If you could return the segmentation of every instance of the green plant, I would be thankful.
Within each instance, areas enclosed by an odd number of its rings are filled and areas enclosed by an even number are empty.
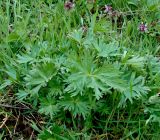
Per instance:
[[[64,5],[65,1],[43,0],[30,0],[26,1],[12,0],[5,0],[0,2],[0,72],[0,118],[3,118],[0,122],[2,139],[19,138],[47,140],[72,140],[83,139],[87,140],[94,139],[153,139],[157,140],[160,136],[159,129],[159,95],[158,95],[160,83],[159,40],[159,0],[151,1],[126,0],[84,1],[77,0],[73,2],[71,7],[67,9]],[[111,8],[110,12],[104,12],[105,5]],[[145,25],[146,31],[140,30],[140,26]],[[5,122],[5,114],[10,114]]]

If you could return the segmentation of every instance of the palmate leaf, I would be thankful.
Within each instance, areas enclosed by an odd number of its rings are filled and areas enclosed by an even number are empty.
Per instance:
[[[148,124],[150,122],[155,122],[159,123],[160,126],[160,99],[159,94],[158,94],[151,96],[148,100],[148,101],[144,110],[144,112],[150,114],[150,117],[147,119],[146,124]]]
[[[118,52],[119,48],[117,47],[119,46],[118,42],[114,41],[108,44],[104,43],[103,41],[99,41],[99,43],[97,42],[94,43],[94,47],[96,48],[98,52],[98,56],[104,57],[115,56],[119,55]]]
[[[144,83],[144,77],[141,76],[137,77],[136,78],[135,73],[132,73],[129,83],[129,85],[121,96],[121,100],[119,104],[119,106],[121,106],[125,104],[128,99],[131,103],[133,103],[133,99],[138,99],[142,97],[147,95],[148,91],[150,91],[149,87],[145,86]]]
[[[26,45],[25,48],[26,46],[26,51],[25,53],[21,53],[17,54],[17,60],[16,60],[19,64],[23,64],[27,63],[32,64],[38,62],[51,62],[52,60],[52,58],[45,52],[51,52],[49,46],[48,48],[47,42],[41,42],[43,43],[39,43],[35,45]]]
[[[26,85],[29,86],[33,86],[44,85],[52,79],[52,77],[56,75],[57,71],[57,70],[54,64],[50,63],[43,63],[43,64],[33,67],[33,69],[29,71],[29,74],[25,77]]]
[[[64,98],[60,100],[58,104],[60,106],[65,110],[66,110],[70,111],[73,115],[75,117],[78,115],[82,115],[84,119],[85,119],[89,112],[90,108],[88,102],[89,101],[85,99],[85,96],[81,96],[71,97],[70,95],[66,95],[63,97]]]
[[[10,80],[4,80],[4,83],[0,85],[0,90],[1,90],[7,87],[8,85],[9,87],[12,83],[12,81]]]
[[[44,114],[47,116],[48,114],[52,119],[53,117],[59,110],[54,98],[48,97],[46,98],[42,98],[40,99],[41,103],[40,101],[40,107],[38,111],[39,113]]]
[[[53,94],[53,96],[62,95],[63,93],[63,87],[61,81],[61,79],[56,78],[58,77],[53,77],[51,81],[50,80],[48,84],[49,88],[49,93],[48,94],[52,96]]]
[[[91,88],[94,90],[96,98],[99,99],[102,97],[103,93],[104,92],[108,90],[108,88],[113,88],[122,91],[126,88],[126,82],[120,78],[121,72],[112,65],[107,63],[103,64],[100,68],[94,61],[94,57],[90,54],[91,53],[85,52],[83,56],[82,54],[81,57],[77,57],[70,60],[71,67],[70,68],[71,73],[66,82],[70,84],[69,85],[66,89],[67,92],[73,92],[76,96],[75,91],[78,95],[78,93],[83,93],[84,89],[87,88]]]
[[[83,31],[82,29],[78,30],[75,30],[67,36],[70,36],[68,37],[79,43],[81,43],[82,39]]]
[[[27,88],[29,89],[21,90],[19,89],[17,93],[16,92],[17,99],[22,101],[23,100],[27,98],[33,97],[34,99],[34,101],[36,101],[38,96],[39,96],[38,93],[42,85],[37,85],[39,86],[36,86],[31,89]]]
[[[6,70],[5,71],[9,76],[11,79],[17,80],[17,74],[16,69],[12,66],[6,65]]]
[[[31,56],[27,55],[29,54],[18,55],[20,54],[17,55],[18,59],[17,62],[21,64],[21,63],[25,63],[33,61],[35,59]]]
[[[29,94],[29,92],[21,90],[19,90],[17,94],[16,92],[16,95],[19,101],[20,100],[24,100]]]
[[[149,67],[150,73],[154,75],[155,74],[160,73],[159,69],[160,71],[160,62],[158,57],[150,56],[148,56],[147,59]]]
[[[133,58],[128,59],[124,62],[123,63],[129,66],[131,66],[138,69],[139,70],[143,70],[145,63],[146,63],[146,59],[144,57],[136,56],[131,57]]]
[[[102,82],[103,83],[113,88],[118,89],[122,91],[126,89],[126,81],[125,81],[120,77],[122,73],[116,68],[113,65],[109,64],[105,63],[107,64],[105,64],[101,67],[97,69],[94,71],[94,75],[96,75],[96,78]]]

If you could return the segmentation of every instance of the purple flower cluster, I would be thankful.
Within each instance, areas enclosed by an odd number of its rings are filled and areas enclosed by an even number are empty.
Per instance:
[[[66,1],[64,5],[64,7],[66,10],[70,10],[75,7],[75,4],[73,2],[67,1]]]
[[[104,13],[106,13],[110,16],[115,17],[115,16],[119,16],[119,13],[117,11],[113,10],[112,6],[108,5],[105,5],[104,9]]]
[[[112,6],[108,5],[105,5],[104,9],[104,13],[106,13],[110,16],[114,17],[114,16],[118,15],[118,12],[114,10],[113,10]],[[76,5],[72,2],[68,1],[66,1],[64,5],[64,7],[66,10],[70,10],[74,8],[75,6]],[[147,24],[144,24],[143,22],[139,25],[138,30],[141,32],[146,32],[148,29]],[[86,31],[86,27],[82,27],[83,30]],[[91,1],[94,2],[96,1]]]
[[[148,28],[147,29],[147,24],[145,24],[142,22],[139,26],[139,31],[144,32],[146,32]]]
[[[112,11],[112,7],[108,5],[105,5],[105,9],[104,12],[107,13],[111,13]]]

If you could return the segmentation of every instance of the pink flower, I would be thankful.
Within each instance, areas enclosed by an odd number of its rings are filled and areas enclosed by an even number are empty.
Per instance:
[[[144,32],[146,32],[148,28],[147,29],[147,24],[145,24],[142,22],[139,26],[139,31]]]
[[[75,4],[69,1],[67,1],[66,3],[65,1],[64,7],[66,10],[70,10],[70,9],[74,8]]]
[[[105,5],[105,10],[104,11],[105,13],[109,13],[112,12],[112,7],[108,5]]]

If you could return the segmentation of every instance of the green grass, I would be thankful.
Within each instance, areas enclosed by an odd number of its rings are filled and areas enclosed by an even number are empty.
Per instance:
[[[65,1],[59,0],[4,0],[0,2],[0,94],[0,139],[19,139],[62,140],[159,140],[160,134],[160,98],[158,94],[160,90],[160,13],[160,0],[113,0],[95,1],[77,0],[74,2],[75,6],[69,10],[65,9]],[[112,5],[112,12],[116,11],[116,15],[109,14],[104,12],[105,5]],[[147,24],[147,32],[139,31],[139,27],[142,22]]]

